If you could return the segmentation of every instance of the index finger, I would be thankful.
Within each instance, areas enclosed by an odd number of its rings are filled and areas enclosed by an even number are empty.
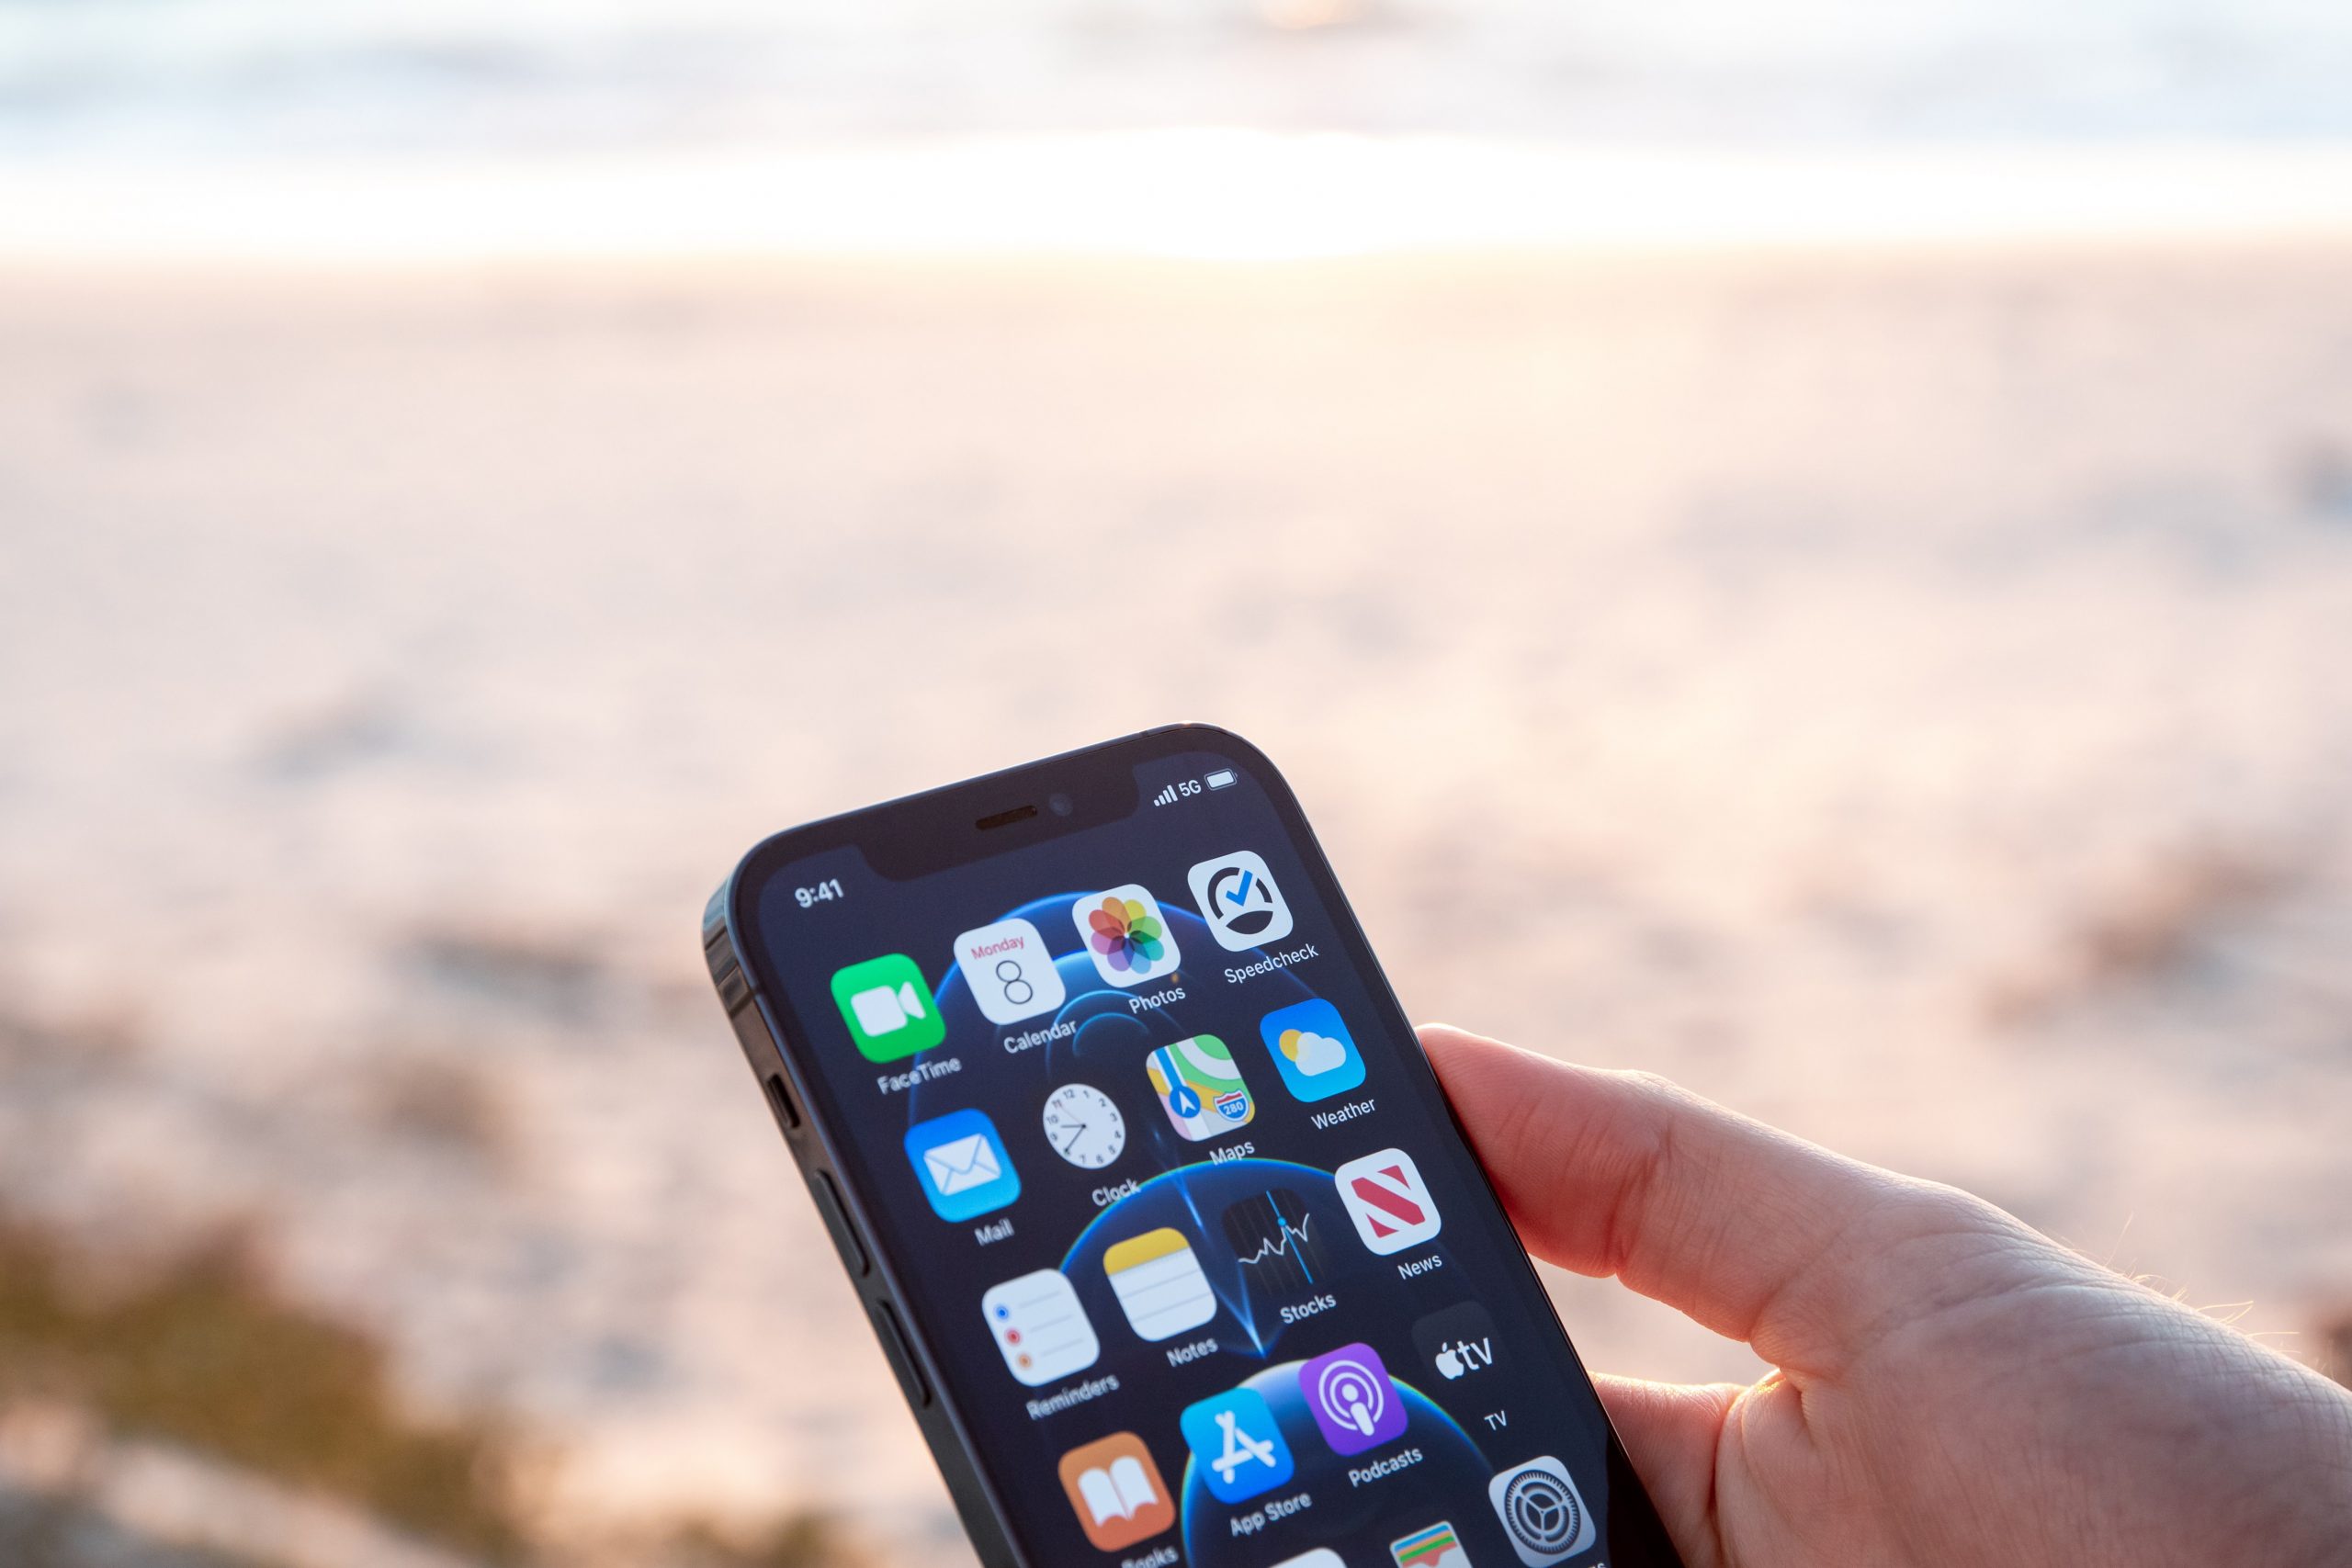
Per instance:
[[[1860,1332],[1902,1310],[1900,1273],[1883,1267],[1889,1249],[1934,1235],[1997,1223],[1997,1213],[1947,1191],[1850,1160],[1724,1110],[1657,1078],[1568,1066],[1442,1025],[1419,1032],[1449,1095],[1522,1236],[1536,1255],[1577,1273],[1613,1276],[1725,1336],[1748,1342],[1775,1365],[1826,1372],[1843,1363]]]

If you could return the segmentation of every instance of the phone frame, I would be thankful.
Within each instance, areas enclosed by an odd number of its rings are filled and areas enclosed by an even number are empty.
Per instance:
[[[886,881],[906,881],[1129,817],[1138,805],[1136,768],[1159,758],[1196,751],[1220,752],[1249,771],[1282,819],[1338,934],[1339,953],[1355,967],[1394,1038],[1411,1041],[1412,1028],[1287,780],[1260,749],[1231,731],[1204,723],[1162,727],[786,829],[750,850],[707,902],[702,930],[707,964],[730,1023],[943,1477],[980,1561],[988,1568],[1046,1568],[1017,1544],[1012,1517],[976,1455],[976,1443],[937,1367],[923,1326],[905,1308],[899,1280],[907,1238],[888,1236],[872,1223],[869,1205],[845,1179],[821,1085],[800,1063],[815,1050],[750,929],[758,894],[776,868],[830,850],[854,845]],[[1596,1549],[1665,1568],[1679,1562],[1611,1422],[1608,1424],[1608,1529]],[[1407,1051],[1465,1148],[1498,1210],[1503,1205],[1424,1052]],[[1552,1307],[1559,1350],[1588,1385],[1591,1377]],[[1526,1286],[1551,1308],[1549,1295],[1522,1246],[1516,1251]]]

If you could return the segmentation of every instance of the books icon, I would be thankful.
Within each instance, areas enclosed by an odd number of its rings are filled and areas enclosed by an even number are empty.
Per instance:
[[[1168,1490],[1143,1439],[1132,1432],[1121,1432],[1067,1451],[1059,1461],[1058,1473],[1075,1513],[1091,1543],[1102,1551],[1118,1551],[1170,1528],[1176,1516]]]
[[[1209,1322],[1216,1314],[1217,1302],[1196,1256],[1182,1232],[1163,1226],[1111,1246],[1104,1253],[1104,1269],[1134,1331],[1147,1340],[1159,1341]]]

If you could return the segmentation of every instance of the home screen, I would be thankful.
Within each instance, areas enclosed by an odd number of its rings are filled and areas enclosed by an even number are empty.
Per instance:
[[[760,926],[806,1043],[802,1062],[917,1329],[1032,1562],[1145,1568],[1499,1568],[1601,1562],[1609,1542],[1607,1427],[1506,1223],[1447,1116],[1434,1081],[1310,851],[1303,854],[1269,791],[1234,761],[1198,752],[1143,763],[1131,817],[910,882],[881,879],[846,847],[787,864],[760,890]]]

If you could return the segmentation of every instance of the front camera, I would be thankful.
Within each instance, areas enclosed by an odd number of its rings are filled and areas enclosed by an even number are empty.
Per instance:
[[[1050,795],[1047,803],[1050,808],[1057,816],[1069,817],[1074,810],[1073,802],[1068,795],[1057,793]]]

